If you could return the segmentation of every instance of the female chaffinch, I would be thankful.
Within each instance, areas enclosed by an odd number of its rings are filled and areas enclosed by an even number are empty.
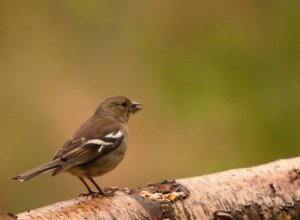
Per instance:
[[[68,172],[76,176],[81,180],[88,190],[89,194],[94,194],[107,195],[107,193],[101,189],[93,179],[93,177],[100,176],[112,170],[120,163],[124,156],[127,148],[128,140],[128,129],[126,125],[129,119],[130,114],[133,114],[142,109],[141,104],[134,102],[123,96],[116,96],[114,97],[109,97],[100,103],[94,114],[78,129],[70,139],[66,141],[62,147],[57,152],[54,157],[50,162],[14,177],[12,178],[22,182],[41,174],[51,171],[53,176],[54,176],[64,171]],[[84,179],[85,178],[89,179],[97,189],[99,191],[94,193]]]

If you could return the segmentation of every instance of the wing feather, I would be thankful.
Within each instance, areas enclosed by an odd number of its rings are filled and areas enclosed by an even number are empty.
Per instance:
[[[103,157],[105,155],[118,147],[122,141],[124,136],[121,130],[115,130],[110,132],[102,137],[98,138],[91,139],[89,140],[85,138],[81,138],[82,141],[75,140],[69,144],[74,144],[74,146],[70,147],[65,151],[59,155],[59,159],[63,161],[64,163],[62,167],[53,173],[53,176],[63,171],[71,168],[88,162],[93,160],[97,158]]]

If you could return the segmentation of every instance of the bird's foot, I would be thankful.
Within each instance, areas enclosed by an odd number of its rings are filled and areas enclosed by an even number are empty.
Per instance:
[[[79,197],[88,197],[89,196],[94,197],[99,195],[99,192],[95,192],[91,191],[87,193],[83,193],[79,194]]]
[[[89,196],[93,197],[100,196],[114,196],[115,190],[116,192],[118,188],[114,187],[110,188],[106,188],[103,190],[101,190],[97,192],[91,191],[87,193],[83,193],[79,194],[79,197],[85,197]]]

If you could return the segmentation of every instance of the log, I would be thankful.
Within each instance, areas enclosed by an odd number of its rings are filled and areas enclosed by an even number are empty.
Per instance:
[[[15,216],[20,220],[45,219],[161,219],[300,219],[300,157],[290,159],[280,160],[263,165],[249,168],[237,169],[227,171],[209,175],[176,180],[165,181],[158,183],[148,184],[147,187],[134,189],[117,189],[113,196],[97,196],[93,197],[89,196],[80,197],[66,201],[60,202],[44,207],[21,213]]]

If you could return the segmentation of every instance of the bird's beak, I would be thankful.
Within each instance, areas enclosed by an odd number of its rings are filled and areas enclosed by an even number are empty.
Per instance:
[[[134,114],[135,113],[142,109],[142,105],[140,103],[132,101],[131,104],[131,105],[129,109],[130,113]]]

